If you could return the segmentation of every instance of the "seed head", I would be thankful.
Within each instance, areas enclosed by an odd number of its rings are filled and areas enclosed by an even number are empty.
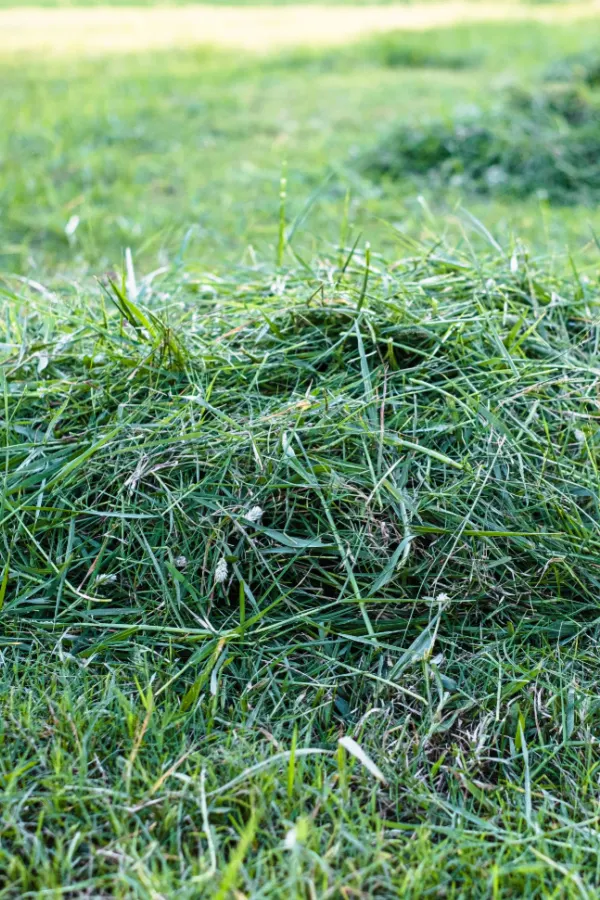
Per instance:
[[[228,572],[228,566],[226,560],[222,557],[218,562],[215,571],[214,579],[216,584],[220,584],[224,582],[227,578]]]
[[[292,850],[296,848],[298,844],[298,837],[297,833],[296,828],[292,827],[286,834],[284,840],[284,845],[285,849]]]
[[[251,523],[255,523],[259,522],[263,515],[263,511],[261,507],[255,504],[249,511],[245,513],[244,518]]]
[[[95,581],[96,586],[103,584],[115,583],[117,580],[116,574],[99,574]]]

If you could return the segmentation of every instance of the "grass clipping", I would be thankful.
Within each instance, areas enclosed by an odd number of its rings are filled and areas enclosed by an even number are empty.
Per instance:
[[[414,255],[390,267],[369,258],[296,272],[241,271],[228,279],[163,276],[161,281],[106,287],[110,297],[13,292],[1,342],[5,380],[2,559],[4,628],[58,628],[87,653],[100,632],[118,637],[142,629],[269,642],[293,629],[309,638],[322,630],[389,641],[422,631],[437,610],[444,609],[444,629],[459,629],[466,638],[519,621],[534,637],[567,634],[597,616],[600,557],[598,494],[598,285],[553,279],[523,254],[478,261],[439,251]]]
[[[580,81],[558,81],[533,92],[518,88],[507,92],[499,104],[487,111],[475,110],[457,118],[432,121],[417,125],[402,125],[384,138],[380,144],[361,159],[361,169],[371,178],[396,180],[408,177],[426,177],[428,186],[458,187],[482,194],[519,199],[534,195],[558,204],[593,203],[600,194],[600,100],[597,92],[590,89],[590,81],[582,76]]]

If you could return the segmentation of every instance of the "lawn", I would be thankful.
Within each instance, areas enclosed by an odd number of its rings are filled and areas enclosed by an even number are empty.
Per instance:
[[[356,44],[255,54],[212,48],[94,55],[5,53],[0,62],[0,327],[2,474],[0,545],[0,897],[241,898],[596,897],[600,886],[598,589],[600,584],[598,211],[595,158],[599,22],[477,24],[368,37]],[[529,164],[529,181],[507,156],[507,128]],[[473,159],[470,128],[487,135],[484,170]]]

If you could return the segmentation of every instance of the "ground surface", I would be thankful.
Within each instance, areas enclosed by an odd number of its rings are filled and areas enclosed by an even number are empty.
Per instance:
[[[600,41],[598,17],[578,3],[533,5],[497,7],[508,20],[432,28],[459,8],[455,4],[340,10],[326,29],[323,9],[143,10],[144,29],[127,31],[128,10],[5,10],[0,71],[0,434],[3,448],[0,481],[0,897],[241,898],[597,897],[600,883],[598,585],[599,213],[593,199],[552,206],[540,193],[516,201],[418,177],[373,181],[358,163],[395,128],[495,109],[513,87],[537,90],[550,67],[575,54],[594,61]],[[263,54],[200,46],[186,16],[212,22],[211,39],[261,50]],[[392,21],[415,27],[347,44],[353,30]],[[460,16],[484,16],[488,4],[462,5]]]

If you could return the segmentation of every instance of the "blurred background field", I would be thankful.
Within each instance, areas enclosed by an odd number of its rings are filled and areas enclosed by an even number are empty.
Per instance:
[[[505,239],[515,231],[538,245],[561,246],[566,239],[574,253],[585,248],[599,223],[596,205],[581,192],[581,205],[550,204],[542,191],[518,198],[464,191],[455,179],[416,182],[409,171],[384,182],[371,179],[358,162],[400,125],[426,126],[434,119],[479,121],[505,100],[509,90],[539,91],[550,68],[569,56],[594,57],[600,34],[600,22],[591,19],[555,26],[537,22],[474,24],[422,31],[395,31],[331,49],[306,44],[266,55],[200,47],[131,53],[41,55],[33,50],[6,54],[0,62],[0,113],[7,126],[0,135],[1,187],[0,260],[3,267],[20,272],[96,272],[114,264],[125,246],[130,246],[142,266],[160,263],[178,253],[185,234],[189,253],[219,266],[243,255],[248,244],[260,251],[273,242],[277,226],[278,186],[282,165],[287,164],[289,217],[304,216],[295,239],[311,252],[335,238],[348,192],[353,223],[379,245],[394,245],[397,234],[417,234],[428,225],[424,205],[450,227],[460,205]],[[302,213],[310,197],[311,209]]]

